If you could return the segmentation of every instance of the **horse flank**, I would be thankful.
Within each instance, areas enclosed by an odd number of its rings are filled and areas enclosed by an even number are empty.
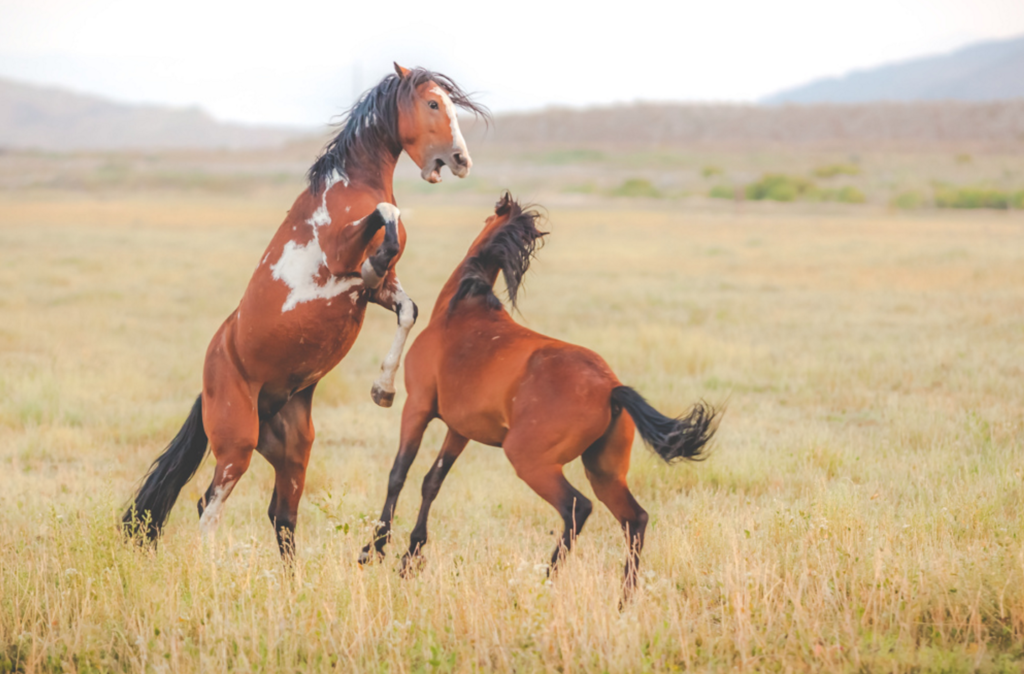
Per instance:
[[[432,81],[442,88],[455,105],[489,121],[490,113],[486,107],[473,101],[469,95],[445,75],[422,68],[413,68],[403,77],[393,74],[388,75],[377,85],[364,93],[354,105],[344,113],[338,125],[342,128],[335,138],[329,142],[307,173],[310,191],[315,197],[336,172],[346,183],[353,173],[371,158],[389,152],[396,157],[401,153],[402,146],[398,127],[399,107],[408,103],[420,85]],[[380,176],[371,171],[359,176],[374,186],[379,186]]]
[[[543,237],[549,233],[537,229],[537,222],[542,216],[538,211],[531,209],[526,210],[507,193],[499,203],[496,212],[498,216],[507,216],[506,222],[493,233],[477,250],[473,255],[467,257],[460,267],[462,272],[456,291],[449,302],[448,313],[454,312],[459,302],[467,297],[482,296],[490,308],[501,309],[501,300],[494,293],[493,287],[498,270],[503,274],[511,307],[516,308],[518,294],[531,261],[543,243]]]

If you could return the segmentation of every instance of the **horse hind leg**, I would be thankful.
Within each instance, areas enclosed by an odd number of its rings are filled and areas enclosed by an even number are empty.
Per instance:
[[[263,422],[257,449],[271,464],[275,470],[275,487],[268,511],[268,516],[274,528],[282,559],[287,563],[293,562],[295,550],[295,532],[299,502],[303,493],[307,466],[315,434],[310,412],[313,386],[295,396],[271,418]]]
[[[250,386],[239,374],[221,352],[215,351],[208,355],[204,376],[203,418],[211,449],[217,463],[211,483],[198,505],[200,517],[200,529],[205,538],[213,534],[222,516],[224,505],[238,481],[248,468],[259,436],[259,420]]]
[[[563,561],[592,511],[593,507],[591,501],[569,483],[562,471],[563,464],[551,461],[545,456],[561,456],[565,453],[556,450],[548,452],[530,452],[529,447],[530,443],[528,439],[510,433],[504,444],[504,449],[518,476],[540,496],[556,508],[563,521],[563,533],[551,556],[549,573],[554,573]]]
[[[623,604],[630,600],[636,588],[641,551],[643,547],[648,514],[638,503],[628,488],[626,481],[634,432],[633,421],[625,414],[620,414],[613,422],[605,436],[596,441],[582,456],[586,474],[598,499],[605,504],[620,523],[627,538],[628,550],[623,582]]]

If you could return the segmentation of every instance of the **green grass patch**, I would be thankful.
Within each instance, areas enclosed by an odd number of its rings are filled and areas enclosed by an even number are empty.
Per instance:
[[[748,185],[745,191],[746,198],[752,200],[769,200],[783,202],[788,202],[811,197],[816,193],[816,188],[812,182],[804,178],[782,174],[767,174],[759,181]]]

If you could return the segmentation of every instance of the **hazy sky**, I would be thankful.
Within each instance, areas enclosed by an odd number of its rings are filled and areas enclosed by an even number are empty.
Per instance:
[[[319,125],[350,104],[355,90],[365,89],[389,71],[392,60],[445,72],[495,110],[529,109],[555,104],[581,105],[642,100],[748,101],[812,79],[961,46],[974,41],[1024,34],[1024,0],[707,0],[697,3],[638,0],[610,3],[521,0],[497,3],[455,0],[440,2],[305,0],[278,2],[195,0],[156,3],[137,0],[0,0],[0,76],[70,87],[124,101],[201,106],[221,119],[260,123]]]

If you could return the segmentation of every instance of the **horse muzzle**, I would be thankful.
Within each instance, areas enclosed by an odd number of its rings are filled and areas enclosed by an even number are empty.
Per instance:
[[[421,171],[421,177],[429,183],[441,183],[440,171],[443,166],[448,166],[453,175],[459,178],[464,178],[469,175],[472,165],[472,160],[468,152],[461,148],[453,148],[444,152],[434,154],[431,160],[424,165]]]

